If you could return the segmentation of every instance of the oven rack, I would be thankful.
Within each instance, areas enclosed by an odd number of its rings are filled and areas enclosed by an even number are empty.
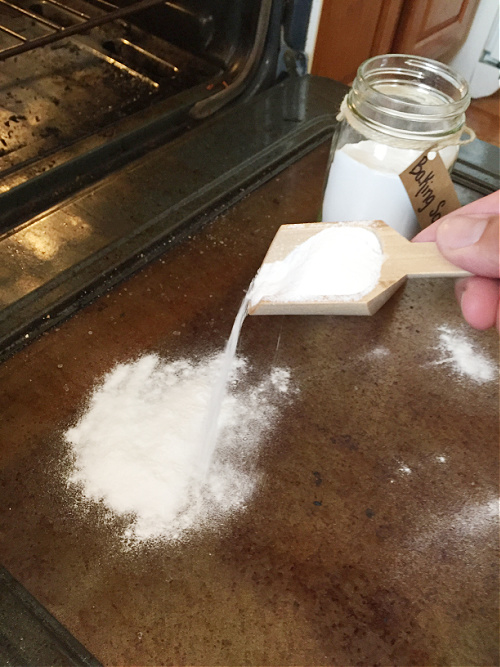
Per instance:
[[[0,32],[18,40],[19,44],[0,49],[0,62],[7,59],[59,41],[71,36],[84,33],[94,28],[128,16],[139,11],[161,4],[165,0],[141,0],[126,7],[117,8],[95,17],[90,17],[82,12],[74,10],[54,0],[45,0],[45,2],[72,14],[79,22],[71,26],[63,27],[29,9],[19,6],[7,0],[0,0],[0,11],[3,7],[32,20],[50,30],[48,34],[36,38],[30,39],[18,33],[0,22]]]

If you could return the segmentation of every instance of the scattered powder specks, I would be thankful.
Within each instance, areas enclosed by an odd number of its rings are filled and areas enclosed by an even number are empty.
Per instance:
[[[290,373],[288,370],[281,368],[276,368],[271,371],[270,380],[272,384],[278,392],[285,393],[289,390],[290,382]]]
[[[450,510],[441,512],[423,526],[421,530],[416,529],[412,531],[411,541],[416,553],[431,548],[437,548],[441,550],[451,545],[455,548],[459,538],[463,549],[473,549],[477,547],[478,540],[485,539],[490,535],[497,539],[498,531],[499,503],[498,498],[494,495],[475,500],[471,499],[459,509],[455,506]]]
[[[478,383],[483,383],[493,381],[498,375],[497,366],[474,346],[463,333],[457,332],[446,326],[439,327],[439,349],[444,357],[436,364],[448,364],[456,373],[469,378]]]
[[[391,353],[389,349],[383,346],[379,346],[372,349],[366,353],[365,358],[378,359],[382,359],[388,357]]]
[[[131,521],[124,537],[131,544],[150,539],[178,540],[188,536],[189,531],[218,526],[233,513],[244,508],[256,486],[257,480],[252,459],[260,440],[276,419],[285,394],[291,390],[290,375],[286,369],[274,368],[255,385],[246,381],[247,362],[237,358],[230,375],[227,393],[221,408],[217,443],[211,467],[207,475],[200,469],[200,449],[205,416],[213,385],[220,373],[222,354],[197,361],[181,360],[166,363],[155,355],[147,355],[134,362],[116,366],[94,391],[79,422],[64,434],[73,454],[73,468],[69,480],[70,486],[78,489],[84,500],[104,503],[110,513]]]

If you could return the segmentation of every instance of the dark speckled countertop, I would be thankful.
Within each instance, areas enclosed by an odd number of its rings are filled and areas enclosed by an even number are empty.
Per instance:
[[[497,332],[474,332],[461,320],[450,280],[411,280],[374,317],[256,317],[245,320],[239,348],[257,372],[273,363],[288,366],[299,393],[283,406],[280,418],[261,446],[257,464],[263,480],[246,511],[233,517],[221,530],[198,535],[184,545],[160,546],[129,552],[122,549],[115,526],[101,522],[98,508],[84,515],[76,511],[64,486],[65,451],[61,433],[76,419],[95,381],[116,364],[151,350],[172,358],[223,348],[244,293],[280,224],[315,220],[321,194],[327,147],[320,147],[143,270],[5,362],[0,368],[1,441],[0,532],[3,564],[87,649],[106,665],[498,665],[498,382],[476,384],[438,361],[439,327],[444,325],[465,335],[490,358],[498,358]]]

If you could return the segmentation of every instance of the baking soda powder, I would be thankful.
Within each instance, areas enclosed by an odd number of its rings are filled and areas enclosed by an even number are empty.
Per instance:
[[[124,537],[132,545],[150,539],[180,540],[201,529],[218,527],[232,515],[246,506],[258,482],[253,461],[257,447],[276,422],[280,409],[293,390],[288,369],[274,367],[256,385],[247,381],[248,363],[235,355],[238,338],[249,304],[255,304],[263,298],[285,300],[357,299],[371,291],[379,280],[383,255],[377,236],[365,224],[341,225],[321,231],[296,248],[282,261],[264,264],[254,280],[236,318],[230,338],[223,353],[197,360],[162,361],[157,355],[147,355],[131,363],[117,365],[95,389],[78,423],[64,434],[73,456],[73,466],[68,485],[78,490],[82,499],[103,503],[110,514],[129,521]],[[488,382],[496,377],[495,366],[472,346],[463,335],[442,326],[440,333],[439,349],[443,356],[438,364],[449,364],[456,372],[477,382]],[[386,349],[375,350],[379,356],[385,356]]]
[[[373,290],[378,282],[384,258],[379,240],[375,233],[366,226],[369,223],[359,223],[355,225],[336,225],[322,230],[298,246],[281,261],[264,263],[259,271],[249,292],[250,306],[256,305],[260,300],[290,302],[322,301],[326,300],[349,301],[358,300]]]
[[[268,265],[256,276],[241,306],[224,352],[198,361],[184,360],[165,362],[155,355],[147,355],[134,362],[116,366],[94,391],[84,412],[77,424],[66,432],[65,437],[72,450],[74,462],[68,484],[78,489],[83,499],[103,503],[110,513],[130,520],[125,538],[133,543],[151,539],[178,540],[205,527],[216,527],[249,501],[257,482],[252,463],[252,456],[266,432],[272,427],[290,389],[290,375],[285,368],[273,368],[257,385],[251,386],[245,380],[248,363],[236,357],[236,347],[249,302],[263,294],[292,299],[337,297],[356,298],[370,291],[377,282],[383,257],[378,239],[373,232],[361,226],[347,226],[321,231],[294,250],[284,261]]]
[[[79,422],[64,435],[73,453],[73,469],[69,479],[70,486],[77,489],[83,500],[102,502],[112,515],[127,519],[130,524],[123,538],[132,544],[152,539],[179,540],[203,528],[220,526],[228,517],[244,508],[254,491],[258,480],[252,461],[259,443],[275,422],[291,388],[287,369],[275,367],[255,385],[246,382],[248,363],[242,359],[233,359],[228,379],[228,384],[218,417],[216,445],[208,472],[199,465],[206,415],[213,387],[220,376],[223,354],[194,361],[190,360],[162,361],[157,355],[147,355],[133,362],[116,366],[94,391]]]
[[[498,378],[498,366],[489,359],[462,333],[445,326],[439,327],[439,343],[438,348],[441,353],[442,357],[437,363],[447,365],[460,376],[468,378],[473,381],[480,384],[493,381]]]

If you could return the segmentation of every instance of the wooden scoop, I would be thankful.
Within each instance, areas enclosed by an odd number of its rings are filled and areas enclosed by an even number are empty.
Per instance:
[[[379,281],[376,287],[368,294],[356,301],[332,300],[293,302],[262,299],[256,304],[249,306],[248,313],[252,315],[322,315],[373,315],[409,277],[464,277],[472,274],[455,266],[443,257],[434,242],[411,243],[383,221],[374,221],[363,226],[373,231],[379,239],[384,257]],[[280,227],[265,257],[263,264],[284,260],[290,252],[320,231],[339,224],[345,225],[350,223],[307,223],[284,225]]]

